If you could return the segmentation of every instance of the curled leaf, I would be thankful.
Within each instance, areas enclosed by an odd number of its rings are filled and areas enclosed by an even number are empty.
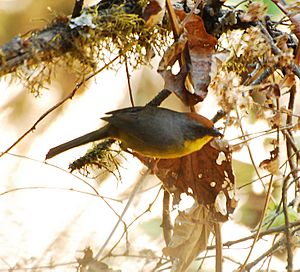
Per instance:
[[[163,248],[163,253],[166,255],[176,259],[174,266],[175,266],[176,271],[185,271],[197,255],[202,251],[206,249],[208,238],[211,232],[213,227],[212,223],[209,209],[202,205],[195,205],[190,209],[180,213],[175,220],[174,232],[170,242],[167,247]]]
[[[211,79],[210,72],[211,74],[212,58],[214,52],[214,47],[217,43],[217,39],[206,32],[203,21],[199,15],[192,14],[184,25],[185,29],[184,33],[180,37],[166,52],[159,66],[159,72],[165,81],[165,89],[167,89],[174,92],[185,104],[190,106],[204,100],[207,94],[207,89]],[[174,64],[175,60],[181,60],[181,70],[177,75],[173,75],[169,67]],[[187,15],[183,10],[176,10],[176,14],[182,22]]]
[[[272,174],[275,175],[280,175],[279,162],[279,157],[278,159],[279,151],[278,147],[277,147],[271,152],[271,156],[270,159],[266,159],[262,161],[258,166],[266,170]]]
[[[161,23],[165,13],[165,1],[154,0],[150,0],[143,12],[142,17],[145,21],[145,23],[146,27],[150,27],[149,28],[154,26],[157,24]]]

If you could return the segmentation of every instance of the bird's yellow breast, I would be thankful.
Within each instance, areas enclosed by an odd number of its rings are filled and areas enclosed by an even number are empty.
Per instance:
[[[186,155],[199,150],[214,137],[208,135],[201,138],[199,138],[195,140],[189,140],[185,141],[184,145],[184,149],[182,149],[186,152],[185,156]]]
[[[165,159],[172,159],[182,157],[199,150],[214,137],[210,136],[205,136],[195,140],[186,140],[184,145],[173,146],[167,149],[162,147],[158,145],[154,147],[149,147],[148,145],[137,140],[133,142],[131,137],[125,140],[122,136],[122,148],[130,148],[144,155],[145,156],[158,158]]]

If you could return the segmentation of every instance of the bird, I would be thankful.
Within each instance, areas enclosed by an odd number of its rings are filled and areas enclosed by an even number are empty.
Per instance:
[[[92,142],[109,138],[121,141],[121,147],[124,151],[130,149],[144,156],[160,159],[171,159],[184,156],[201,149],[205,144],[209,142],[215,137],[222,136],[222,133],[214,126],[213,122],[205,117],[194,112],[179,112],[166,108],[148,105],[144,106],[138,106],[120,109],[106,113],[111,116],[107,116],[100,118],[108,123],[101,128],[50,149],[46,156],[46,160],[75,147],[83,145]]]

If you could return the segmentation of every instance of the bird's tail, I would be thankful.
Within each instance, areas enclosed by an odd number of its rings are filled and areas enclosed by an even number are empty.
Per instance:
[[[46,156],[46,160],[51,158],[55,156],[72,148],[80,146],[88,143],[91,142],[103,139],[109,137],[109,125],[106,125],[106,126],[77,138],[62,144],[50,149],[47,154]]]

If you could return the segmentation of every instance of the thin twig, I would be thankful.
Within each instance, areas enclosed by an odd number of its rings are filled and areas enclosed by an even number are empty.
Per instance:
[[[294,139],[291,134],[287,131],[285,130],[281,130],[282,134],[287,138],[287,141],[289,141],[291,149],[294,151],[289,155],[288,160],[289,162],[290,158],[291,158],[296,155],[296,161],[298,161],[299,157],[300,150],[297,146]]]
[[[262,33],[264,34],[268,41],[271,47],[272,53],[275,53],[273,54],[278,55],[282,53],[282,52],[274,42],[272,37],[269,33],[268,31],[262,23],[258,21],[258,25]]]
[[[167,89],[164,89],[160,91],[151,101],[146,104],[147,105],[154,106],[156,107],[160,105],[166,98],[170,96],[172,92],[171,91]]]
[[[243,264],[239,269],[239,271],[243,271],[251,255],[255,245],[258,239],[262,226],[263,222],[263,218],[265,217],[266,212],[269,201],[272,196],[271,195],[271,191],[273,184],[273,175],[271,175],[269,186],[267,192],[266,198],[261,216],[257,232],[249,252]],[[253,158],[252,153],[249,146],[247,142],[246,143],[246,147],[247,147],[250,158],[251,161],[256,173],[260,180],[265,190],[265,187],[259,173]],[[244,135],[244,132],[241,121],[240,122],[240,129],[243,135]],[[237,116],[240,121],[241,119],[237,110],[236,109]]]
[[[259,238],[264,237],[264,236],[273,234],[278,233],[285,231],[286,226],[284,224],[283,226],[275,227],[273,227],[267,230],[261,231],[259,234]],[[228,241],[224,243],[223,242],[223,247],[230,247],[233,245],[241,243],[255,238],[256,236],[256,232],[255,234],[248,236],[232,241]],[[297,227],[295,226],[300,226],[300,220],[293,222],[290,223],[290,228]],[[215,246],[209,246],[208,245],[207,250],[213,250],[217,247]]]
[[[277,132],[277,127],[276,129],[272,128],[264,130],[261,131],[258,131],[250,133],[245,133],[244,135],[229,139],[227,140],[230,142],[241,139],[242,138],[248,137],[250,136],[257,135],[257,136],[249,138],[242,142],[240,142],[241,144],[247,141],[251,141],[251,140]],[[289,129],[291,129],[295,127],[295,125],[291,125],[289,126],[283,126],[279,127],[279,130],[282,131]]]
[[[128,61],[127,63],[127,58],[126,56],[125,65],[126,73],[128,88],[129,94],[131,105],[133,108],[135,104],[134,102],[132,89],[131,84],[130,78],[131,76],[129,72]]]
[[[239,271],[244,271],[245,268],[253,250],[255,245],[258,240],[262,226],[263,222],[269,202],[271,196],[271,192],[273,185],[273,175],[271,175],[271,177],[267,193],[263,209],[260,219],[259,225],[254,238],[252,245],[248,254],[243,264],[239,269]]]
[[[84,0],[75,0],[75,4],[73,9],[72,16],[71,18],[75,18],[79,16],[80,16],[83,6]]]
[[[28,187],[16,187],[12,189],[4,191],[5,192],[0,192],[0,197],[5,195],[21,191],[32,190],[59,190],[72,192],[89,195],[90,196],[92,196],[104,198],[114,201],[121,202],[117,200],[112,198],[106,197],[96,194],[71,188],[58,187],[40,186],[30,186]]]
[[[196,2],[191,10],[183,20],[182,23],[183,26],[185,26],[185,25],[189,20],[194,13],[197,8],[202,1],[203,0],[197,0],[197,2]]]
[[[134,218],[134,220],[127,225],[125,224],[124,230],[118,241],[115,244],[103,258],[101,258],[101,261],[107,257],[109,257],[113,256],[112,253],[113,251],[121,241],[125,234],[127,234],[129,228],[144,215],[148,212],[150,212],[152,207],[156,201],[159,195],[162,188],[161,186],[157,193],[154,199],[148,206],[146,210],[139,215]]]
[[[267,271],[269,271],[271,263],[271,259],[272,261],[273,254],[269,256],[267,267]],[[272,247],[274,245],[277,239],[278,235],[279,234],[275,235],[272,242]]]
[[[250,85],[258,85],[260,84],[267,78],[272,74],[273,70],[272,68],[268,67],[266,67],[263,73],[259,76],[253,81],[252,82]]]
[[[74,266],[75,265],[79,263],[74,261],[73,262],[57,263],[58,264],[52,263],[48,265],[37,266],[29,267],[23,267],[19,266],[15,267],[16,266],[9,268],[11,269],[3,268],[5,269],[1,268],[0,270],[1,272],[16,271],[40,271],[53,270],[54,268],[63,267],[69,266],[73,268]]]
[[[251,185],[249,184],[253,184],[255,182],[260,181],[260,178],[257,178],[238,187],[236,188],[239,190],[240,190],[245,187]],[[300,149],[298,150],[296,150],[298,151],[294,153],[290,156],[292,157],[299,154],[300,153]],[[285,161],[280,167],[279,165],[279,169],[282,169],[287,163],[287,161]],[[261,179],[263,179],[268,177],[272,174],[267,174],[263,176],[261,176]],[[299,178],[298,176],[295,180],[295,181],[299,179]],[[286,133],[287,137],[289,137],[289,134]],[[284,136],[286,134],[284,134],[285,132],[283,131]]]
[[[300,79],[300,69],[299,65],[293,64],[291,64],[291,67],[290,67],[293,73]]]
[[[284,242],[285,238],[281,239],[273,245],[270,249],[265,252],[255,260],[252,262],[246,265],[245,268],[246,271],[250,271],[251,269],[252,268],[262,260],[267,257],[273,254],[277,251],[284,247]]]
[[[92,78],[96,75],[101,72],[114,62],[119,58],[119,55],[112,60],[108,63],[106,64],[97,71],[93,73],[86,78],[77,84],[76,85],[74,89],[63,99],[50,108],[38,118],[36,122],[34,123],[30,129],[29,129],[21,136],[10,146],[4,151],[5,152],[0,153],[0,158],[8,152],[26,137],[29,133],[34,131],[39,123],[52,112],[62,105],[68,100],[73,98],[73,97],[80,88],[84,83]]]
[[[161,226],[163,230],[163,235],[166,246],[168,246],[170,241],[171,241],[172,230],[173,228],[171,221],[170,214],[170,193],[166,190],[164,189],[163,203],[162,214],[162,224]]]
[[[216,241],[216,265],[215,263],[216,268],[215,272],[222,272],[223,269],[222,268],[223,257],[222,250],[222,238],[221,227],[221,223],[217,222],[213,224],[215,225],[214,226]]]
[[[283,181],[282,192],[282,198],[283,210],[285,221],[285,234],[286,238],[287,258],[287,271],[289,272],[293,271],[293,255],[291,245],[291,239],[290,226],[288,210],[287,198],[287,194],[289,179],[290,174],[292,174],[292,172],[297,172],[294,170],[292,171],[291,171],[289,175],[287,175]]]
[[[74,173],[70,173],[70,172],[60,167],[50,163],[43,161],[38,160],[22,155],[10,153],[7,153],[7,155],[32,161],[33,162],[44,164],[44,165],[52,167],[67,174],[71,175],[75,178],[82,182],[89,187],[94,191],[95,195],[99,197],[104,198],[111,200],[112,200],[123,203],[122,202],[122,200],[119,200],[102,196],[101,196],[95,188],[90,184],[86,181],[80,177],[75,175]]]
[[[90,184],[88,182],[72,173],[68,172],[68,171],[53,164],[51,164],[47,162],[42,162],[38,160],[33,159],[22,155],[13,154],[11,153],[7,153],[7,154],[15,157],[27,159],[33,161],[33,162],[42,163],[46,165],[57,169],[63,172],[73,176],[73,177],[82,182],[92,189],[95,193],[95,196],[100,197],[104,202],[112,211],[118,218],[119,216],[118,214],[112,206],[107,200],[111,200],[122,203],[124,201],[106,197],[105,197],[99,194],[99,192]],[[88,193],[85,194],[93,195],[94,194]],[[122,221],[123,224],[126,224],[124,223],[126,222]],[[4,193],[6,193],[5,191]]]
[[[173,33],[175,40],[179,40],[178,39],[182,32],[182,28],[178,21],[177,17],[175,13],[174,8],[171,2],[171,0],[166,0],[166,5],[172,27]]]
[[[295,162],[291,156],[292,154],[292,142],[294,142],[293,136],[291,130],[288,129],[287,131],[287,135],[288,133],[290,137],[287,138],[286,142],[287,154],[290,167],[294,179],[296,179],[297,175],[298,174],[294,171],[297,167]],[[288,111],[289,109],[292,113],[294,111],[294,107],[296,90],[296,86],[294,85],[293,85],[290,90],[290,96],[288,106]],[[286,119],[286,125],[288,126],[292,124],[292,116],[288,115]]]
[[[168,260],[166,257],[162,257],[154,255],[145,255],[129,254],[125,254],[127,255],[121,254],[112,254],[108,257],[117,258],[140,258],[153,259]]]
[[[247,141],[245,141],[246,146],[247,148],[250,159],[253,166],[256,174],[260,180],[262,185],[264,189],[265,191],[266,189],[266,188],[260,176],[260,174],[256,165],[254,161],[254,159],[251,151],[250,146],[249,146]],[[237,117],[240,121],[239,125],[243,136],[241,137],[245,140],[246,140],[245,134],[242,124],[241,119],[237,110],[236,111]]]
[[[123,211],[119,217],[119,218],[113,229],[101,248],[98,252],[95,257],[95,260],[99,260],[101,256],[107,245],[111,239],[119,225],[122,222],[123,218],[131,204],[136,194],[137,194],[141,187],[146,176],[150,173],[150,169],[147,169],[147,170],[144,175],[142,175],[136,183],[135,187],[134,187],[130,196],[125,207],[124,207]]]

